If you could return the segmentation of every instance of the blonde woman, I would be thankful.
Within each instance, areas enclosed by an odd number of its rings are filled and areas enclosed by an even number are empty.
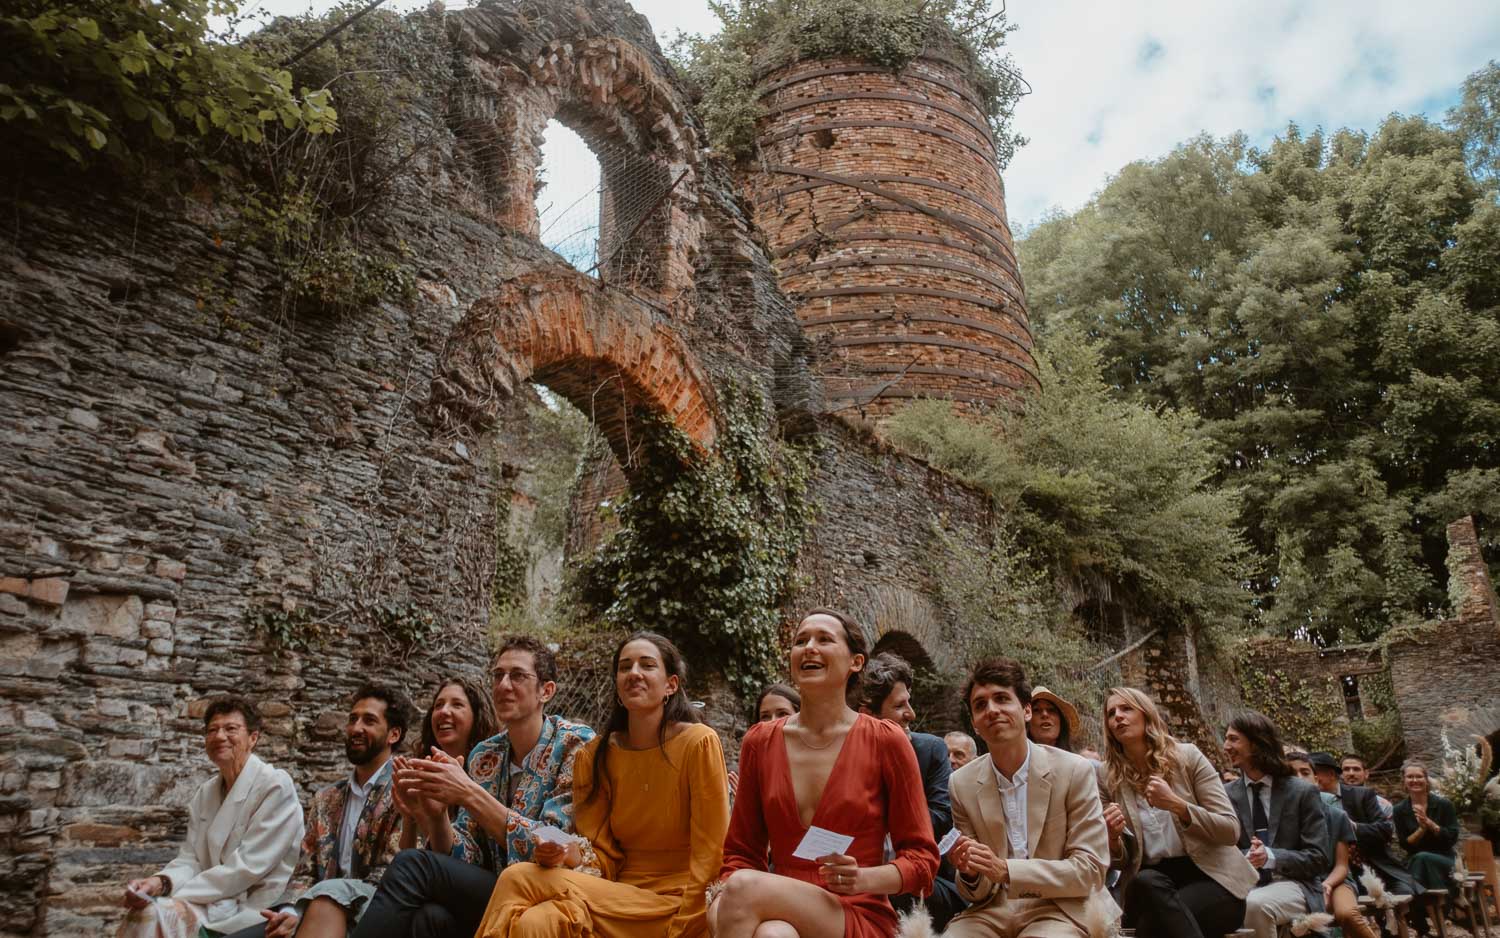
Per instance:
[[[1113,865],[1122,871],[1119,889],[1124,912],[1123,925],[1155,938],[1216,938],[1242,927],[1246,897],[1257,882],[1257,873],[1236,847],[1240,826],[1217,770],[1195,746],[1174,740],[1152,699],[1138,689],[1117,687],[1110,690],[1104,707],[1106,780],[1111,801],[1105,809]],[[1135,839],[1124,838],[1127,828]]]

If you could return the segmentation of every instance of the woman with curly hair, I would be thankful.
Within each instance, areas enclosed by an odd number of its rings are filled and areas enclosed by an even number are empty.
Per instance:
[[[426,758],[439,751],[460,762],[467,760],[477,744],[497,734],[500,728],[491,695],[472,679],[457,675],[451,675],[441,680],[423,720],[420,746],[414,754],[414,758]],[[400,841],[401,850],[417,846],[419,825],[414,819],[409,823],[403,822]],[[450,821],[457,817],[457,805],[447,808]]]
[[[1175,938],[1213,938],[1239,929],[1245,918],[1246,897],[1257,882],[1257,873],[1237,848],[1239,821],[1216,769],[1194,745],[1174,740],[1152,699],[1136,688],[1112,687],[1105,702],[1106,776],[1110,802],[1104,813],[1109,830],[1112,864],[1123,871],[1119,885],[1124,927],[1134,927],[1139,934]]]

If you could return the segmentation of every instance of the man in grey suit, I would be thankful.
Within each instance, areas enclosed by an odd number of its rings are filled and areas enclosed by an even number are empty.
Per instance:
[[[1326,851],[1326,819],[1316,787],[1294,776],[1283,756],[1284,748],[1275,724],[1263,714],[1249,711],[1235,715],[1226,731],[1224,752],[1242,776],[1225,787],[1240,821],[1239,847],[1259,873],[1259,883],[1246,898],[1245,925],[1259,938],[1276,938],[1278,926],[1312,912],[1323,912],[1322,880],[1333,864]]]

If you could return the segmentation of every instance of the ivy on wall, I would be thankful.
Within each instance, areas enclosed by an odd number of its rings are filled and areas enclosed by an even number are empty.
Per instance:
[[[1252,661],[1241,665],[1239,671],[1243,695],[1246,705],[1266,715],[1279,727],[1283,741],[1314,751],[1342,752],[1347,742],[1346,721],[1341,690],[1336,675],[1311,680],[1293,676],[1283,669],[1262,666]]]
[[[814,509],[806,498],[814,456],[806,446],[773,438],[768,431],[762,393],[730,386],[720,393],[722,416],[715,450],[702,453],[687,436],[664,419],[647,418],[630,490],[617,511],[621,527],[577,572],[575,585],[582,606],[616,629],[661,631],[679,644],[689,661],[719,662],[738,691],[749,694],[779,670],[779,607],[793,589],[795,559],[810,527]]]

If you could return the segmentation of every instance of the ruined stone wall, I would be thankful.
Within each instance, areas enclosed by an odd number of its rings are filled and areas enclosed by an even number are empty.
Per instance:
[[[1154,635],[1121,660],[1121,677],[1126,685],[1146,691],[1158,705],[1174,736],[1195,745],[1214,763],[1222,766],[1222,723],[1205,712],[1203,691],[1198,679],[1200,664],[1197,642],[1189,629],[1169,625],[1156,631]]]
[[[831,407],[879,417],[889,415],[914,397],[935,397],[982,405],[1011,402],[1038,387],[1031,338],[991,135],[976,92],[962,70],[935,54],[918,58],[899,72],[849,59],[794,62],[768,73],[760,83],[761,104],[767,111],[758,128],[760,155],[746,175],[746,188],[777,261],[782,287],[798,302],[798,314],[809,337],[829,350],[823,370]]]
[[[223,238],[239,207],[209,195],[183,201],[115,179],[87,190],[34,169],[4,193],[0,254],[0,935],[97,935],[110,931],[122,881],[160,867],[181,842],[184,798],[211,770],[201,751],[200,716],[209,696],[232,690],[263,700],[268,721],[260,752],[310,792],[341,774],[345,695],[363,677],[392,681],[423,701],[439,673],[480,670],[496,572],[497,508],[508,508],[514,531],[535,506],[532,452],[526,431],[527,379],[596,399],[621,420],[597,420],[618,455],[635,408],[664,412],[711,446],[714,390],[727,382],[761,384],[783,424],[829,437],[815,496],[825,507],[804,559],[810,578],[806,596],[835,601],[925,589],[925,538],[935,509],[978,531],[988,514],[982,497],[818,414],[825,408],[808,345],[726,168],[701,158],[701,134],[643,21],[622,3],[595,2],[584,17],[573,7],[500,5],[453,16],[453,35],[473,78],[456,100],[432,100],[421,114],[426,141],[376,235],[401,250],[417,278],[416,296],[343,313],[289,310],[277,291],[278,263],[257,248]],[[557,113],[612,146],[640,145],[642,158],[690,176],[663,202],[656,272],[640,281],[584,282],[534,240],[526,204],[493,172],[496,141],[535,146],[506,134]],[[745,708],[717,682],[696,687],[715,726],[732,738]]]

